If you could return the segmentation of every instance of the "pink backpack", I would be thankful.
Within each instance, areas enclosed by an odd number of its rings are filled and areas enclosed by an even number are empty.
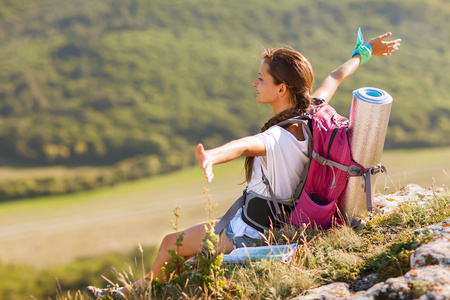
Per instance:
[[[214,229],[218,235],[234,216],[238,209],[242,208],[242,219],[248,224],[261,231],[282,226],[286,224],[291,224],[301,227],[305,225],[311,227],[315,226],[324,229],[336,224],[344,223],[338,210],[342,212],[345,204],[345,190],[350,176],[366,176],[366,186],[370,187],[370,173],[378,172],[377,166],[366,169],[352,159],[350,146],[348,138],[348,120],[337,113],[334,108],[321,99],[314,99],[315,106],[306,114],[280,122],[277,126],[283,126],[295,123],[301,123],[308,136],[308,152],[311,156],[301,175],[301,179],[294,194],[294,203],[288,203],[276,198],[263,172],[263,181],[268,187],[271,197],[267,197],[251,192],[244,191],[243,195],[238,199],[221,219]],[[368,207],[371,207],[371,190],[366,190]]]
[[[345,190],[350,176],[363,176],[365,171],[364,167],[352,160],[350,147],[348,137],[348,120],[337,113],[333,107],[326,103],[318,106],[311,112],[310,123],[312,131],[312,139],[313,149],[311,156],[309,168],[302,175],[303,179],[297,188],[294,199],[299,199],[289,218],[289,223],[299,226],[303,224],[310,226],[316,225],[322,228],[328,228],[335,222],[342,223],[336,210],[343,211],[344,205]],[[294,120],[287,120],[288,123]]]

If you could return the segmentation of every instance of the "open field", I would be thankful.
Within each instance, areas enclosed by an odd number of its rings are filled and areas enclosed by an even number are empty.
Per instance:
[[[138,244],[151,245],[158,243],[161,237],[172,230],[173,209],[176,204],[183,210],[179,226],[183,228],[206,218],[205,206],[207,202],[203,197],[203,187],[207,186],[200,168],[193,168],[181,172],[119,185],[115,187],[69,195],[48,197],[5,203],[0,205],[0,261],[5,262],[22,262],[40,269],[48,265],[65,263],[83,256],[100,254],[113,251],[129,251],[137,248]],[[214,202],[221,203],[215,211],[217,216],[225,211],[236,196],[242,192],[242,186],[238,184],[244,180],[241,174],[242,163],[217,166],[216,171],[217,180],[208,185]]]
[[[389,180],[388,184],[391,188],[385,192],[382,191],[384,184],[384,175],[379,175],[377,182],[377,189],[384,193],[394,192],[407,184],[414,183],[426,188],[433,186],[446,188],[447,190],[450,186],[450,147],[445,148],[398,150],[385,151],[382,158],[382,162],[388,169]]]
[[[114,251],[127,252],[137,248],[140,242],[144,247],[157,244],[161,237],[172,230],[173,209],[176,204],[183,210],[179,225],[180,229],[204,220],[207,216],[204,209],[206,202],[203,193],[203,187],[207,187],[213,201],[218,203],[218,207],[214,210],[215,216],[220,216],[240,194],[243,188],[242,160],[215,167],[216,176],[211,184],[207,184],[200,169],[193,168],[167,175],[119,185],[114,187],[70,195],[46,197],[0,204],[0,262],[21,262],[43,270],[48,265],[63,264],[81,257],[97,255]],[[391,189],[386,192],[393,192],[410,183],[415,183],[424,187],[435,186],[443,186],[447,188],[450,183],[450,147],[433,149],[386,151],[382,160],[389,172]],[[381,189],[384,184],[383,174],[378,179],[377,189]]]

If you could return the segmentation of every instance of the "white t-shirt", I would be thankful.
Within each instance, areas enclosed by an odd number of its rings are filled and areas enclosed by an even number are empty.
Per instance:
[[[266,148],[266,156],[256,157],[254,161],[252,178],[248,185],[247,189],[270,198],[269,190],[262,180],[261,166],[277,199],[291,199],[300,180],[300,176],[304,167],[308,161],[308,140],[300,141],[288,131],[281,127],[274,125],[264,132],[255,135],[262,140]],[[244,235],[254,238],[261,238],[259,231],[248,225],[243,221],[241,216],[242,210],[241,208],[231,221],[231,226],[236,237],[240,237]],[[305,130],[303,130],[305,138],[307,138]]]

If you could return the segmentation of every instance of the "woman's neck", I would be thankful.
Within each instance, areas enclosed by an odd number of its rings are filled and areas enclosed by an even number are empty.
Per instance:
[[[273,103],[271,105],[273,110],[275,115],[276,115],[284,111],[292,108],[292,105],[290,101],[288,102],[283,102],[279,101],[281,102]]]

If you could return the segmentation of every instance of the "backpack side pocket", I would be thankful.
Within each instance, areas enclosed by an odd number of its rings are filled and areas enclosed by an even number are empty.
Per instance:
[[[329,204],[321,204],[320,200],[316,199],[318,195],[309,195],[304,189],[294,210],[291,215],[289,222],[294,225],[301,227],[305,224],[311,227],[317,226],[325,229],[330,227],[331,220],[337,209],[336,205],[337,199],[332,200]],[[310,197],[312,196],[314,200]]]

